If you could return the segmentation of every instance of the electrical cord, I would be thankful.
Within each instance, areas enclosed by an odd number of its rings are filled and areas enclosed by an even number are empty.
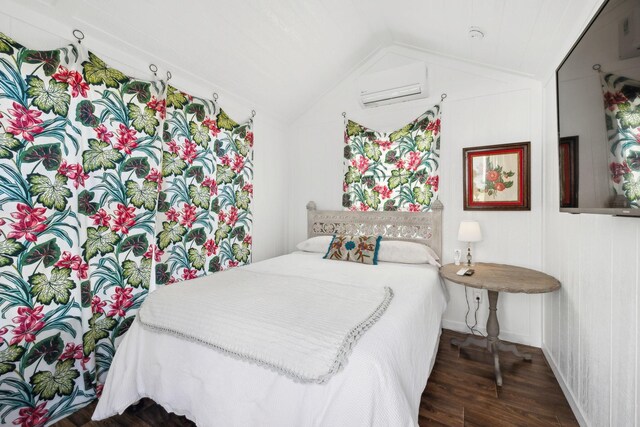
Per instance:
[[[465,298],[467,306],[467,310],[465,316],[465,323],[472,335],[477,335],[483,337],[485,336],[477,329],[478,321],[478,313],[480,305],[480,301],[476,299],[476,307],[474,313],[474,324],[470,325],[468,321],[468,316],[471,310],[468,298],[467,288],[465,285]]]

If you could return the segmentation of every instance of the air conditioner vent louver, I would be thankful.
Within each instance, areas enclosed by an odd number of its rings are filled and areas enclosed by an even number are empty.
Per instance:
[[[360,103],[366,108],[392,104],[427,97],[427,71],[425,63],[416,63],[408,65],[367,74],[362,75],[358,82]]]

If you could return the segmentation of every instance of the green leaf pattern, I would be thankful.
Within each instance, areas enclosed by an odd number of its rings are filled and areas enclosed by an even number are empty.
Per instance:
[[[350,120],[346,121],[345,134],[343,195],[343,208],[351,210],[429,211],[433,202],[438,198],[439,174],[440,128],[440,105],[435,105],[415,120],[398,130],[388,133],[374,131]]]

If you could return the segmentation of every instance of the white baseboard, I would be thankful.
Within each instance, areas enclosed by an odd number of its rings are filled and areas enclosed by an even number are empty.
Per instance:
[[[500,330],[500,338],[510,342],[532,346],[536,347],[540,347],[540,343],[534,340],[530,336],[524,335],[511,333],[507,331]],[[448,320],[449,319],[442,319],[442,328],[448,329],[464,333],[469,333],[469,329],[464,322]],[[480,332],[486,335],[486,331],[484,327],[476,327]]]
[[[581,406],[575,398],[572,391],[568,387],[563,375],[560,372],[557,366],[557,363],[543,343],[542,347],[542,351],[558,382],[574,414],[581,427],[590,427],[590,423],[588,423]]]

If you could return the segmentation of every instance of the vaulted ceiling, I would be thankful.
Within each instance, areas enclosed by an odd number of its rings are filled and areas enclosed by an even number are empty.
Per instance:
[[[542,79],[557,65],[559,47],[569,34],[584,25],[586,18],[601,0],[247,0],[112,0],[108,1],[74,0],[41,0],[27,2],[12,0],[73,27],[81,28],[86,34],[89,48],[91,39],[104,38],[147,57],[149,62],[158,61],[176,73],[188,73],[225,90],[273,111],[275,115],[287,120],[295,118],[356,67],[378,50],[393,43],[411,46],[448,56]],[[468,34],[470,26],[478,26],[485,34],[483,41],[472,40]]]

